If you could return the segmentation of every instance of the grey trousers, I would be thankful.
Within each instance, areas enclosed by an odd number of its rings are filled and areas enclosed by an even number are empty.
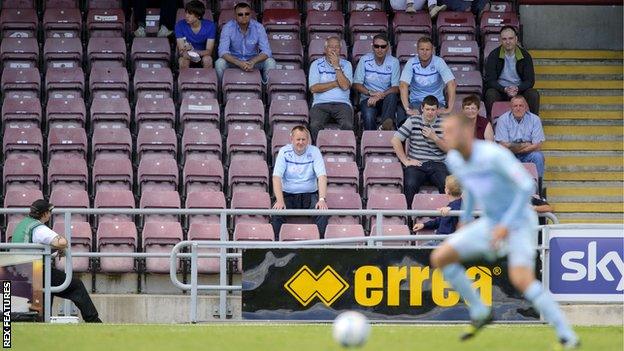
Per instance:
[[[312,139],[315,141],[319,131],[323,129],[329,121],[334,121],[339,124],[341,130],[354,130],[354,121],[353,110],[350,105],[343,103],[322,103],[314,105],[309,111],[310,119],[310,131],[312,135]]]

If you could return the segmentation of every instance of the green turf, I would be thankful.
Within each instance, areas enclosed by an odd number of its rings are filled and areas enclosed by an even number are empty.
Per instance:
[[[331,326],[322,324],[310,325],[274,324],[270,325],[246,324],[170,325],[87,325],[13,324],[13,350],[103,350],[107,351],[128,350],[145,350],[150,351],[169,350],[241,350],[245,351],[266,350],[310,351],[341,350],[331,339]],[[374,325],[368,344],[360,350],[467,351],[524,351],[551,350],[556,341],[554,332],[547,326],[503,325],[490,326],[474,339],[462,344],[456,339],[463,327],[459,326],[387,325]],[[620,351],[624,349],[622,327],[577,327],[583,343],[581,350]]]

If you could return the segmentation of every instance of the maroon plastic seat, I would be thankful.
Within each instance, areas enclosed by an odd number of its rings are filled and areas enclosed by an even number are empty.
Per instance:
[[[145,127],[139,128],[137,139],[137,156],[139,161],[145,157],[162,157],[168,155],[175,159],[177,155],[177,139],[175,131],[171,128],[153,128],[149,126]]]
[[[305,100],[307,89],[307,84],[305,72],[301,69],[296,69],[292,70],[288,69],[276,69],[269,71],[268,78],[267,93],[270,101],[274,100],[278,94],[281,96],[292,96],[296,99]]]
[[[9,126],[5,126],[4,135],[2,140],[3,146],[3,153],[5,159],[18,155],[28,156],[41,159],[43,148],[43,139],[41,130],[36,127],[24,128],[20,126],[7,125]]]
[[[45,119],[49,129],[55,129],[56,126],[60,126],[84,128],[86,121],[86,107],[83,99],[75,98],[70,99],[49,99],[46,108],[46,117]]]
[[[175,118],[176,114],[174,102],[171,98],[168,97],[164,98],[138,98],[135,108],[135,120],[139,129],[143,123],[157,121],[169,125],[173,128],[175,123]]]
[[[131,190],[133,183],[133,172],[132,165],[129,159],[125,158],[97,158],[94,163],[92,173],[92,180],[93,186],[96,190],[108,188],[119,189],[126,189]]]
[[[82,44],[80,38],[46,38],[43,50],[43,58],[45,67],[68,68],[80,67],[82,61]]]
[[[267,139],[264,130],[258,129],[253,130],[231,130],[228,135],[226,143],[226,150],[229,160],[240,159],[249,159],[266,160],[267,150]]]
[[[234,9],[234,4],[225,11],[220,11],[219,16],[216,22],[217,26],[217,31],[220,33],[224,25],[231,20],[234,20],[236,16],[233,9]],[[257,16],[256,12],[252,9],[251,14],[251,19],[257,20]],[[232,3],[236,3],[236,1],[229,1]]]
[[[266,0],[262,2],[262,7],[264,10],[273,9],[294,9],[298,8],[296,3],[299,1],[293,0]]]
[[[381,236],[410,236],[410,231],[408,226],[404,224],[382,224],[382,231]],[[381,245],[388,246],[411,246],[411,241],[399,242],[394,241],[392,242],[386,242]],[[377,236],[377,227],[373,226],[370,230],[370,236]]]
[[[394,131],[363,131],[360,146],[360,153],[362,160],[362,165],[365,165],[370,162],[383,162],[387,163],[391,162],[398,161],[392,145],[391,140],[394,135]]]
[[[348,2],[348,6],[347,10],[350,12],[357,11],[384,11],[383,1],[379,0],[353,0]]]
[[[72,98],[83,99],[85,88],[85,77],[82,68],[78,66],[79,67],[66,67],[57,68],[49,67],[47,70],[45,80],[45,86],[46,96],[49,98]]]
[[[271,224],[265,223],[238,223],[235,227],[233,236],[234,240],[241,241],[274,241],[274,237],[273,229]]]
[[[89,79],[89,89],[92,100],[99,98],[109,98],[113,97],[120,98],[128,98],[128,94],[130,86],[128,72],[124,67],[109,67],[96,65],[91,68]]]
[[[407,40],[403,39],[405,40],[398,41],[396,49],[396,56],[398,60],[399,60],[401,64],[405,64],[408,60],[417,56],[417,40]],[[420,35],[425,36],[424,33]]]
[[[503,26],[507,25],[512,26],[517,30],[519,30],[519,20],[517,14],[513,12],[498,12],[484,11],[481,17],[480,24],[480,32],[483,37],[489,34],[498,34]]]
[[[86,161],[78,158],[69,160],[71,161],[69,163],[67,159],[59,158],[54,158],[49,161],[47,176],[48,187],[53,191],[57,185],[61,186],[64,189],[82,189],[87,190],[88,178],[88,171]]]
[[[90,118],[93,131],[97,128],[93,127],[98,124],[115,123],[120,124],[126,128],[130,126],[131,114],[130,105],[126,97],[121,98],[113,98],[109,99],[99,98],[95,98],[92,102],[90,112]]]
[[[232,99],[228,99],[225,106],[224,117],[225,124],[228,126],[228,132],[237,129],[261,129],[264,125],[265,118],[264,111],[265,111],[263,102],[259,99],[244,99],[240,100]]]
[[[351,61],[354,67],[356,67],[361,57],[371,52],[373,40],[364,39],[362,40],[358,40],[354,42],[351,53]]]
[[[509,102],[503,101],[497,101],[492,105],[490,118],[494,127],[499,117],[503,114],[510,111],[511,110]]]
[[[461,63],[470,64],[477,70],[480,60],[480,52],[479,47],[476,41],[460,41],[457,40],[453,41],[443,41],[441,46],[440,53],[441,57],[448,63]]]
[[[42,164],[40,159],[35,158],[19,157],[15,157],[4,160],[2,176],[3,174],[3,194],[15,187],[38,189],[42,189],[44,181]]]
[[[136,67],[133,82],[135,95],[135,99],[144,97],[149,98],[160,98],[160,99],[173,96],[173,76],[172,72],[168,67],[158,68],[146,68]]]
[[[278,128],[277,125],[287,125],[288,132],[293,127],[297,125],[307,125],[309,120],[309,108],[306,100],[272,100],[269,106],[269,124],[274,134]]]
[[[85,130],[82,128],[52,128],[49,132],[48,137],[47,150],[49,159],[59,156],[60,157],[70,157],[74,158],[76,157],[86,159],[88,146],[87,136]]]
[[[395,192],[400,192],[403,187],[403,171],[401,163],[397,162],[385,163],[378,163],[370,162],[366,164],[363,174],[364,180],[363,188],[364,186],[364,195],[369,194],[374,191]]]
[[[169,67],[170,63],[171,49],[167,38],[160,38],[148,37],[140,38],[134,38],[132,43],[130,56],[134,68],[158,68]]]
[[[20,9],[28,8],[33,9],[36,7],[35,0],[5,0],[3,1],[2,2],[2,8],[5,9],[13,9],[17,8]]]
[[[331,161],[338,162],[355,161],[356,153],[356,143],[354,131],[348,130],[331,130],[326,129],[319,131],[317,138],[316,145],[326,158],[332,157]]]
[[[89,9],[107,9],[109,8],[118,9],[122,8],[122,0],[88,0],[86,5],[88,10]]]
[[[215,98],[184,98],[181,103],[180,108],[180,124],[185,127],[191,125],[200,126],[209,128],[220,129],[221,119],[219,104],[218,100]]]
[[[329,162],[325,165],[327,173],[328,191],[337,192],[358,192],[359,188],[359,171],[356,163],[352,161],[347,162]]]
[[[102,8],[91,8],[88,10],[86,28],[89,33],[89,37],[124,37],[125,33],[125,16],[123,10],[120,8],[104,7]],[[100,1],[100,6],[105,6],[106,1]],[[94,2],[91,3],[97,3],[99,2]]]
[[[439,13],[436,24],[438,35],[440,37],[448,33],[461,34],[469,34],[474,36],[476,32],[475,16],[469,12],[458,12],[444,11]]]
[[[398,193],[373,192],[368,196],[367,209],[376,210],[407,210],[407,202],[404,194]],[[405,224],[406,218],[401,216],[384,216],[382,225],[390,225],[395,224],[400,225]],[[370,228],[374,228],[375,224],[375,216],[369,218]]]
[[[228,177],[229,191],[228,195],[233,194],[238,189],[242,190],[245,189],[268,190],[269,180],[269,173],[267,164],[264,160],[244,159],[233,159],[229,168]]]
[[[296,224],[286,223],[281,226],[279,237],[279,241],[290,241],[311,240],[320,239],[320,234],[318,228],[316,224]]]
[[[269,42],[272,52],[272,56],[276,61],[277,65],[276,66],[277,69],[298,69],[303,68],[304,52],[301,41],[297,38],[288,38],[289,33],[272,33],[272,36],[285,37],[288,37],[283,39],[270,39]]]
[[[338,238],[363,237],[365,236],[364,229],[361,224],[328,224],[326,228],[324,237],[325,239]],[[354,243],[344,244],[345,245],[354,245]]]
[[[290,134],[290,130],[282,129],[273,130],[273,134],[271,140],[271,154],[274,164],[278,153],[281,148],[291,142]]]
[[[41,190],[35,189],[31,189],[23,188],[25,189],[13,190],[8,190],[4,196],[3,208],[24,208],[28,209],[35,200],[42,199],[44,198]],[[7,214],[5,217],[5,223],[15,222],[19,222],[26,214],[26,213],[22,214]]]
[[[126,67],[126,57],[127,51],[124,39],[120,37],[91,37],[88,42],[87,49],[87,59],[90,67]]]
[[[448,196],[441,194],[415,194],[412,202],[411,209],[414,210],[420,210],[435,211],[442,207],[446,207],[449,203]],[[435,217],[414,217],[414,223],[423,223]],[[434,234],[436,231],[424,229],[416,233],[418,234]]]
[[[131,190],[125,189],[101,189],[96,192],[94,202],[94,208],[116,208],[135,209],[135,199]],[[94,215],[96,227],[100,223],[108,221],[120,222],[125,221],[133,221],[133,215],[123,214],[103,214],[95,216]]]
[[[40,96],[41,88],[41,77],[38,68],[34,67],[35,68],[7,68],[3,70],[1,80],[1,90],[2,96],[21,99],[26,98],[37,98]]]
[[[142,194],[149,193],[152,189],[163,190],[173,190],[177,189],[179,179],[178,176],[178,168],[176,160],[170,157],[164,157],[162,158],[145,158],[140,161],[138,169],[138,178],[140,193]]]
[[[70,222],[71,240],[71,246],[72,254],[78,252],[90,252],[92,244],[92,232],[90,224],[86,221],[73,220]],[[80,273],[89,272],[90,265],[88,257],[72,257],[72,271]],[[52,230],[60,235],[67,236],[65,229],[65,223],[62,221],[55,221]],[[61,270],[65,268],[65,257],[61,257],[56,263],[56,268]],[[57,207],[65,207],[55,204],[57,203],[50,201]]]
[[[35,8],[4,8],[0,13],[0,29],[3,38],[36,38],[38,29],[39,22]]]
[[[211,68],[183,68],[179,70],[178,81],[178,89],[181,99],[183,100],[188,97],[193,97],[216,98],[218,90],[218,83],[215,69]]]
[[[352,42],[355,42],[361,40],[372,40],[375,35],[379,33],[386,33],[388,29],[388,15],[383,11],[376,10],[374,11],[354,11],[350,13],[349,26]]]
[[[232,194],[231,205],[231,209],[269,209],[271,206],[271,200],[268,193],[263,190],[255,190],[251,191],[236,191]],[[268,216],[250,215],[236,215],[234,218],[234,225],[237,226],[243,223],[269,223]]]
[[[515,10],[512,3],[511,2],[497,1],[493,1],[491,2],[490,11],[493,12],[515,12]]]
[[[480,72],[476,71],[469,71],[465,72],[455,72],[455,78],[457,85],[457,90],[456,88],[458,94],[475,94],[480,95],[483,89],[483,82],[482,77]]]
[[[222,191],[224,183],[224,174],[223,165],[219,160],[213,159],[204,160],[190,159],[185,162],[183,170],[183,184],[184,188],[183,193],[185,195],[189,195],[189,193],[199,191]]]
[[[185,209],[226,209],[226,204],[225,196],[222,191],[202,190],[194,190],[187,193],[185,203]],[[187,224],[191,225],[195,223],[218,224],[220,223],[220,216],[216,215],[210,215],[196,214],[194,215],[188,215],[186,221]]]
[[[337,36],[341,37],[345,27],[345,17],[341,11],[335,11],[332,10],[328,11],[308,11],[306,19],[306,28],[308,35],[308,42],[317,36],[337,35]]]
[[[539,176],[535,163],[528,162],[530,163],[522,163],[522,164],[527,172],[530,174],[534,181],[536,185],[538,184]]]
[[[0,44],[0,60],[3,68],[34,68],[38,67],[39,55],[39,48],[36,38],[4,38]]]
[[[295,9],[265,9],[262,14],[262,23],[268,35],[271,35],[275,33],[295,33],[293,35],[298,35],[301,25],[301,19],[299,10]]]
[[[201,160],[210,159],[216,159],[221,160],[222,146],[221,134],[219,130],[215,129],[211,129],[201,128],[197,126],[191,126],[187,125],[184,130],[181,143],[182,147],[182,152],[185,160],[188,160],[192,158]]]
[[[52,7],[46,6],[43,17],[43,25],[45,37],[60,38],[78,38],[81,36],[82,28],[82,16],[79,8],[59,7]]]
[[[319,0],[305,0],[305,7],[306,11],[310,12],[315,11],[342,11],[341,1],[333,0],[329,1]]]
[[[187,235],[189,240],[220,240],[220,229],[221,231],[220,224],[200,222],[194,222],[189,227]],[[220,270],[219,258],[203,258],[199,257],[197,261],[197,271],[201,274],[205,274],[218,273]],[[200,248],[196,250],[198,254],[213,254],[221,252],[218,248]]]
[[[139,204],[141,209],[177,209],[181,208],[181,204],[179,194],[176,190],[155,190],[153,191],[146,191],[142,193]],[[144,222],[147,223],[151,221],[165,222],[178,221],[180,216],[165,214],[146,214],[144,217]]]
[[[402,12],[395,12],[392,25],[395,36],[395,41],[398,42],[404,39],[409,40],[414,40],[413,34],[424,34],[431,37],[432,31],[432,23],[428,12],[420,11],[413,13]]]
[[[50,194],[49,200],[55,207],[62,208],[81,208],[85,209],[90,208],[89,195],[85,189],[65,189],[56,187]],[[88,216],[84,214],[71,214],[71,221],[88,221]],[[59,221],[63,221],[65,217],[65,214],[55,214],[52,218],[55,224]]]
[[[338,210],[358,210],[362,209],[362,202],[360,194],[356,192],[337,192],[329,191],[327,194],[327,202],[328,208]],[[361,222],[361,218],[358,216],[330,216],[328,222],[331,224],[357,224]]]
[[[97,251],[102,253],[117,252],[131,253],[137,251],[138,245],[138,237],[136,225],[130,221],[111,222],[102,222],[98,225],[96,234],[97,240]],[[131,257],[101,257],[99,263],[100,272],[107,273],[128,273],[135,271],[135,259]]]
[[[2,105],[2,121],[4,125],[13,122],[31,122],[37,125],[41,125],[42,113],[41,103],[38,98],[5,98]]]
[[[325,56],[324,51],[325,39],[311,39],[308,45],[308,62],[311,62]],[[341,39],[341,49],[340,54],[341,58],[346,59],[348,58],[347,45],[345,41]]]
[[[44,9],[55,8],[61,8],[71,9],[77,8],[81,7],[77,0],[47,0],[43,2]]]
[[[260,71],[257,69],[247,72],[236,68],[227,68],[224,72],[222,79],[222,91],[224,98],[229,101],[238,98],[251,98],[260,99],[262,95],[262,81]]]
[[[183,235],[182,228],[179,222],[146,222],[142,231],[142,241],[143,251],[147,253],[170,253],[174,245],[183,240]],[[159,273],[164,274],[170,272],[170,258],[146,258],[145,263],[145,268],[147,273]],[[178,270],[182,267],[179,264]]]

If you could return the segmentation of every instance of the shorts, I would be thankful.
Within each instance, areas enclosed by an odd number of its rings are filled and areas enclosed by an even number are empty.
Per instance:
[[[511,267],[523,267],[534,268],[535,264],[537,236],[537,217],[533,212],[530,218],[515,225],[510,226],[508,235],[506,239],[498,249],[494,249],[491,244],[492,236],[492,231],[495,225],[493,221],[488,218],[483,217],[461,228],[457,232],[447,239],[448,243],[457,251],[462,261],[478,259],[484,259],[492,261],[504,256],[508,256],[508,265]]]

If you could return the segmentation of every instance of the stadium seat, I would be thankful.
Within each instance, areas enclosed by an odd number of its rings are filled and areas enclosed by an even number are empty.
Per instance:
[[[231,209],[269,209],[271,206],[271,200],[268,193],[265,191],[251,190],[253,191],[235,191],[232,196],[231,203]],[[269,221],[267,216],[251,215],[235,215],[233,221],[234,226],[238,226],[242,223],[259,224],[257,223],[264,224],[269,222]],[[270,234],[273,234],[272,229]]]
[[[192,158],[201,160],[210,159],[214,159],[221,160],[222,147],[221,132],[217,129],[208,129],[195,126],[191,126],[187,125],[184,129],[181,142],[182,146],[182,151],[185,162]]]
[[[482,77],[480,72],[476,71],[470,71],[466,72],[455,72],[455,78],[457,85],[457,90],[456,88],[458,94],[475,94],[480,95],[483,89],[483,82]]]
[[[240,223],[235,226],[233,236],[234,240],[239,241],[274,241],[273,229],[271,225],[267,223]]]
[[[35,189],[22,189],[18,190],[13,190],[7,191],[4,197],[3,208],[29,208],[34,201],[40,199],[44,199],[43,194],[41,190]],[[5,215],[5,223],[18,222],[27,214],[23,214],[9,214]]]
[[[392,145],[391,140],[394,135],[394,131],[363,131],[360,146],[361,164],[365,165],[371,162],[382,162],[386,163],[398,161]]]
[[[248,160],[234,159],[230,164],[228,175],[229,195],[230,196],[238,190],[246,190],[250,189],[267,191],[268,189],[270,179],[268,167],[264,160]]]
[[[183,240],[183,235],[182,228],[179,222],[146,222],[142,231],[142,243],[143,251],[147,253],[170,253],[174,245]],[[145,269],[147,273],[157,273],[164,274],[170,272],[170,259],[168,258],[145,258]],[[178,265],[178,271],[182,267]]]
[[[118,9],[122,8],[122,0],[88,0],[86,5],[88,10],[89,9],[108,9],[110,8],[114,9]]]
[[[388,30],[388,17],[386,13],[382,11],[354,11],[350,13],[349,25],[349,29],[351,33],[351,42],[355,42],[361,40],[372,40],[375,35],[381,33],[386,33]]]
[[[367,203],[367,209],[374,210],[407,210],[407,202],[404,194],[398,193],[389,193],[376,191],[370,194]],[[384,216],[382,225],[401,225],[405,224],[406,218],[402,216]],[[375,228],[375,216],[369,218],[370,228]]]
[[[88,10],[86,28],[89,34],[89,37],[124,37],[125,33],[125,16],[123,10],[120,8],[115,8],[106,7],[102,8],[91,8]],[[98,3],[102,6],[105,6],[106,1],[92,2],[93,3]]]
[[[92,183],[95,190],[96,194],[102,189],[122,189],[132,190],[133,186],[133,171],[130,159],[126,158],[106,158],[100,157],[95,160],[92,172]]]
[[[80,128],[84,129],[86,122],[86,107],[83,99],[79,98],[71,98],[69,99],[49,99],[46,108],[46,115],[45,119],[48,129],[54,129],[57,127],[67,127]]]
[[[13,122],[31,122],[39,126],[42,120],[42,112],[41,103],[38,98],[5,98],[2,105],[2,124],[5,125],[5,131],[6,129],[6,124]]]
[[[203,97],[199,98],[183,98],[180,107],[180,124],[182,127],[191,126],[195,126],[205,128],[211,128],[219,130],[221,122],[219,104],[216,98],[206,98]]]
[[[36,38],[3,38],[0,44],[0,60],[2,63],[2,68],[34,68],[38,67],[39,57],[39,48]]]
[[[62,208],[81,208],[85,209],[90,208],[89,197],[86,189],[66,189],[56,187],[50,194],[49,200],[55,207]],[[81,221],[85,222],[88,221],[88,216],[84,214],[71,214],[71,221]],[[55,214],[52,218],[54,225],[57,222],[61,222],[65,219],[65,214]]]
[[[408,236],[410,235],[410,231],[408,226],[403,224],[383,224],[382,229],[382,236],[398,236],[403,235]],[[410,241],[400,242],[394,241],[381,245],[396,246],[408,246],[412,245]],[[370,232],[370,236],[377,236],[377,230],[376,226],[372,226]]]
[[[356,143],[354,131],[348,130],[331,130],[326,129],[319,131],[316,142],[316,146],[321,150],[326,161],[335,162],[340,162],[355,161],[356,155]]]
[[[365,235],[363,226],[360,224],[328,224],[325,231],[324,237],[325,239],[340,238],[360,237],[364,237]],[[358,243],[349,243],[344,245],[358,245]]]
[[[53,128],[48,131],[47,146],[48,160],[56,157],[69,158],[79,158],[86,159],[87,155],[88,145],[87,135],[83,128]]]
[[[43,22],[44,36],[47,38],[80,38],[82,30],[82,16],[79,8],[59,7],[52,7],[46,6],[43,17]]]
[[[138,174],[139,192],[142,194],[148,193],[154,190],[176,190],[178,185],[178,166],[175,159],[168,157],[161,158],[145,158],[140,161],[138,169]]]
[[[186,194],[185,207],[187,209],[226,209],[226,202],[224,193],[220,190],[216,191],[212,190],[191,190]],[[187,215],[186,224],[190,226],[195,223],[216,224],[220,224],[220,216],[216,215],[198,214],[191,215]]]
[[[5,127],[3,139],[2,138],[4,159],[7,159],[14,156],[21,155],[28,156],[41,159],[43,148],[43,139],[41,131],[36,127],[25,128],[19,127],[14,127],[11,125]]]
[[[297,9],[298,5],[296,0],[266,0],[262,2],[262,8],[263,10],[274,9]]]
[[[71,9],[77,8],[81,7],[77,0],[44,0],[43,3],[44,9],[54,8],[57,9]]]
[[[309,43],[313,39],[324,39],[330,36],[337,36],[342,38],[345,26],[345,17],[341,11],[329,10],[324,11],[307,11],[306,23],[307,39]]]
[[[37,33],[39,26],[39,22],[35,8],[4,8],[0,13],[0,29],[3,38],[37,38]]]
[[[3,195],[8,191],[14,188],[21,188],[42,189],[44,181],[43,174],[43,169],[41,161],[37,158],[17,157],[5,159],[2,173],[3,179],[2,186],[3,184]]]
[[[213,240],[217,241],[220,240],[220,225],[217,223],[194,222],[189,227],[187,235],[189,240]],[[199,274],[205,274],[218,273],[220,270],[219,258],[200,258],[197,259],[197,270]],[[196,250],[198,254],[211,254],[219,253],[221,249],[215,248],[200,248]],[[190,271],[190,264],[189,269]]]
[[[140,160],[145,157],[154,157],[158,158],[170,156],[175,159],[177,156],[177,139],[175,131],[171,128],[156,128],[149,126],[145,126],[139,129],[137,139],[137,159]]]
[[[142,194],[140,198],[139,205],[141,209],[177,209],[181,208],[181,204],[179,194],[177,191],[171,190],[156,190],[152,191],[147,191]],[[163,214],[146,214],[142,216],[144,224],[151,222],[175,222],[179,221],[179,215]]]
[[[127,51],[124,39],[120,37],[105,37],[101,38],[95,37],[91,37],[88,42],[87,49],[87,58],[90,69],[96,66],[101,67],[126,67],[126,59]]]
[[[491,12],[514,12],[515,10],[512,3],[510,2],[497,1],[493,1],[489,4],[491,4],[490,9]]]
[[[291,142],[290,137],[290,130],[282,129],[273,130],[273,134],[271,140],[271,154],[273,161],[273,165],[275,164],[275,160],[280,149]]]
[[[281,226],[279,237],[280,241],[292,241],[311,240],[320,239],[320,234],[318,228],[316,224],[296,224],[286,223]]]
[[[92,102],[90,110],[90,121],[92,129],[93,130],[97,129],[97,125],[103,124],[106,125],[110,125],[123,126],[127,128],[130,126],[131,114],[130,105],[126,97],[109,99],[105,98],[95,98]]]
[[[324,56],[324,52],[325,40],[324,38],[322,39],[313,39],[309,41],[308,48],[308,56],[307,58],[310,63]],[[348,59],[348,54],[346,41],[342,40],[340,55],[342,59]]]
[[[203,98],[216,98],[218,93],[218,86],[216,72],[213,68],[184,68],[179,70],[178,81],[178,89],[180,97],[183,100],[188,97]]]
[[[500,42],[496,41],[497,42],[491,41],[487,41],[483,47],[483,55],[482,55],[484,62],[484,66],[487,62],[487,58],[489,57],[490,53],[496,49],[500,46]]]
[[[103,209],[108,208],[135,209],[135,199],[132,191],[127,189],[101,189],[96,192],[94,202],[94,208],[99,208]],[[97,226],[105,222],[115,222],[134,221],[134,215],[124,214],[102,214],[100,215],[94,216],[94,224]]]
[[[138,128],[141,128],[142,124],[149,122],[160,122],[164,125],[167,125],[173,128],[175,125],[176,114],[174,102],[169,96],[165,98],[138,98],[135,108],[135,120]]]
[[[262,100],[258,99],[246,99],[240,100],[232,99],[228,99],[224,111],[224,122],[227,127],[228,133],[234,130],[238,130],[259,129],[263,128],[265,121],[265,117],[264,113],[265,109]]]
[[[134,72],[133,84],[135,96],[135,100],[141,98],[160,99],[173,97],[173,73],[168,67],[160,68],[145,68],[137,67]]]
[[[137,243],[138,239],[137,229],[134,223],[130,221],[121,221],[117,222],[103,222],[98,225],[96,233],[97,241],[97,251],[102,253],[117,252],[132,253],[136,251],[138,247]],[[103,273],[127,273],[135,271],[135,259],[131,257],[101,257],[99,260],[99,271]]]
[[[412,202],[411,209],[414,210],[420,210],[435,211],[439,209],[448,205],[449,201],[448,196],[444,194],[415,194]],[[414,223],[423,223],[427,221],[436,218],[434,217],[415,217],[413,219]],[[416,233],[418,234],[434,234],[436,231],[424,229]]]
[[[484,11],[481,17],[480,24],[480,32],[483,38],[484,37],[490,34],[498,34],[503,26],[509,25],[514,27],[518,31],[520,26],[517,14],[512,12],[496,12]],[[485,43],[485,40],[481,41]]]
[[[309,110],[307,101],[303,100],[283,100],[275,99],[277,100],[272,100],[269,106],[269,120],[270,130],[272,130],[274,134],[278,128],[278,125],[285,127],[289,133],[291,128],[298,125],[307,125],[309,120]]]
[[[80,67],[82,64],[83,53],[81,40],[78,38],[46,38],[43,49],[43,54],[44,66],[47,68],[55,67],[56,68],[69,68]]]
[[[126,98],[127,100],[130,86],[128,72],[124,67],[101,67],[97,65],[91,68],[89,79],[89,88],[91,99],[94,100],[98,98]]]
[[[351,12],[356,11],[383,11],[384,9],[383,5],[383,1],[379,0],[353,0],[348,2],[348,6],[347,11]]]
[[[140,38],[134,38],[132,43],[130,57],[134,68],[160,68],[169,67],[170,63],[171,51],[168,39],[166,38],[160,38],[148,37]]]
[[[396,193],[401,192],[403,185],[403,168],[400,162],[380,163],[370,162],[365,165],[363,174],[364,182],[363,186],[364,196],[369,195],[374,192],[389,192]]]
[[[279,37],[285,36],[293,40],[299,40],[299,33],[301,25],[301,20],[299,10],[295,9],[266,9],[262,14],[262,23],[266,31],[269,36],[277,35]]]
[[[45,90],[47,98],[62,99],[78,99],[83,100],[85,88],[85,78],[84,73],[81,67],[56,68],[50,67],[47,70],[45,80]]]
[[[92,243],[92,232],[90,224],[85,221],[72,220],[70,223],[71,239],[71,248],[72,254],[79,252],[90,252]],[[72,271],[78,273],[89,272],[90,265],[88,257],[72,257]],[[65,223],[62,221],[55,221],[52,229],[54,232],[67,237],[67,234],[65,230]],[[63,270],[65,269],[65,257],[60,257],[56,262],[56,268]],[[58,207],[66,207],[64,206],[56,205],[56,203],[51,201],[53,203]]]
[[[449,64],[459,63],[462,64],[470,64],[476,72],[479,66],[480,58],[480,51],[476,41],[460,41],[457,40],[453,41],[443,41],[441,45],[440,56]]]
[[[460,12],[444,11],[439,13],[436,22],[438,37],[440,38],[447,34],[457,34],[470,35],[472,39],[468,40],[474,40],[474,36],[476,32],[475,16],[470,12]]]
[[[267,138],[264,130],[258,129],[251,130],[231,130],[228,135],[226,143],[226,149],[228,161],[248,159],[266,160],[267,152]]]
[[[41,91],[41,77],[38,68],[34,67],[32,68],[7,68],[3,70],[1,80],[1,92],[3,97],[8,97],[17,99],[34,98],[39,98]]]
[[[492,106],[490,119],[494,128],[496,124],[499,117],[503,114],[511,110],[510,105],[510,103],[505,101],[496,101]]]
[[[359,188],[359,171],[356,163],[352,161],[347,162],[329,162],[325,165],[327,174],[328,188],[328,192],[358,192]]]
[[[418,39],[412,40],[407,40],[403,39],[405,40],[398,41],[396,49],[395,54],[401,65],[404,65],[408,60],[417,56],[417,43]],[[416,35],[420,38],[426,35],[421,33]]]
[[[183,173],[183,194],[186,196],[193,192],[200,192],[204,193],[208,191],[222,192],[224,183],[224,174],[223,165],[219,160],[213,159],[202,160],[190,159],[184,164]]]
[[[86,161],[79,158],[71,159],[71,162],[63,158],[52,158],[49,163],[47,173],[47,181],[49,190],[53,191],[56,187],[60,187],[66,190],[69,189],[87,190],[88,180],[88,171]]]
[[[365,39],[363,40],[358,40],[354,41],[351,53],[351,62],[353,67],[357,67],[357,65],[361,57],[371,52],[372,45],[373,41],[371,40]]]
[[[522,163],[522,164],[529,174],[530,174],[534,181],[536,185],[538,185],[539,175],[535,163]]]
[[[307,12],[320,11],[336,11],[338,12],[342,10],[341,1],[333,0],[326,1],[324,0],[305,0],[305,7]]]
[[[358,210],[362,209],[362,200],[360,194],[356,192],[339,192],[339,193],[328,191],[326,201],[329,208],[339,210]],[[328,220],[328,224],[339,224],[343,225],[354,224],[359,224],[362,219],[358,216],[330,216]]]
[[[2,1],[2,9],[21,8],[29,8],[33,9],[36,8],[35,0],[6,0]]]
[[[290,70],[303,68],[304,52],[301,41],[297,38],[290,38],[288,33],[273,33],[272,37],[278,36],[280,39],[270,39],[269,42],[272,52],[272,56],[276,61],[276,69],[286,69]]]
[[[414,13],[400,12],[395,12],[392,26],[396,42],[400,42],[402,40],[418,40],[414,38],[416,34],[423,34],[429,36],[432,34],[432,26],[431,19],[428,13],[423,11],[419,11]]]
[[[305,72],[301,69],[276,69],[274,70],[270,70],[268,74],[268,78],[267,93],[270,101],[277,99],[294,100],[306,100],[307,84]]]
[[[226,11],[221,11],[218,18],[216,22],[217,26],[217,32],[220,33],[223,27],[228,21],[236,19],[235,18],[235,14],[233,9],[234,5],[232,5],[232,7]],[[257,20],[257,16],[256,12],[252,9],[251,14],[251,19]],[[237,0],[232,2],[237,3]]]
[[[222,90],[224,102],[239,98],[252,99],[261,99],[262,95],[262,81],[260,71],[256,69],[246,72],[236,68],[227,68],[224,72],[222,79]]]

